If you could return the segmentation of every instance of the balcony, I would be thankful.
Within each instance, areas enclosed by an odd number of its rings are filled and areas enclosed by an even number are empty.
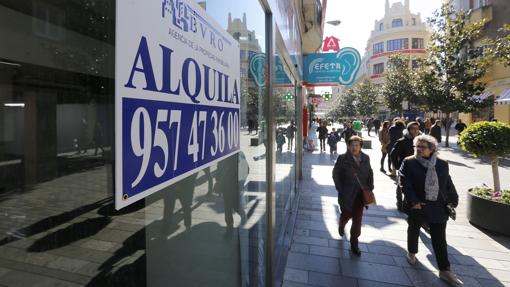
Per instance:
[[[480,21],[484,19],[488,22],[490,22],[493,18],[493,7],[487,0],[486,5],[481,6],[478,8],[473,9],[470,16],[470,21],[472,22],[476,22]]]

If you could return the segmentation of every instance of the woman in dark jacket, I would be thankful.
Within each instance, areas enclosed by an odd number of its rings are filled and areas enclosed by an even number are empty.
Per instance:
[[[358,237],[360,236],[363,211],[364,204],[362,194],[362,188],[370,190],[374,190],[374,185],[373,172],[370,164],[370,160],[369,156],[361,152],[362,140],[359,136],[352,136],[349,140],[348,150],[345,154],[341,154],[337,160],[333,172],[333,178],[338,194],[338,200],[341,210],[341,214],[339,226],[339,234],[343,237],[345,225],[352,217],[352,224],[350,232],[351,251],[357,256],[361,255],[358,244]]]
[[[450,269],[450,264],[448,258],[446,236],[446,227],[448,219],[447,204],[454,207],[458,205],[458,195],[449,173],[448,163],[441,159],[437,158],[437,148],[438,144],[434,137],[427,135],[422,135],[414,138],[415,155],[408,157],[404,160],[400,169],[401,182],[405,198],[405,208],[408,213],[408,224],[407,239],[408,249],[407,260],[412,265],[416,264],[417,260],[415,255],[418,251],[418,239],[421,226],[426,222],[430,228],[430,232],[433,248],[440,272],[439,277],[454,286],[464,285]]]

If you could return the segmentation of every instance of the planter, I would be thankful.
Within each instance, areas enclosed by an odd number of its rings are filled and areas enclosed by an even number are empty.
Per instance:
[[[510,236],[510,221],[507,219],[510,218],[510,205],[497,202],[478,197],[468,192],[467,195],[467,219],[474,225],[491,231]]]

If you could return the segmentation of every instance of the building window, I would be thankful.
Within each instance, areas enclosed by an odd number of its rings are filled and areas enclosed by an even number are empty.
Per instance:
[[[398,27],[399,27],[403,26],[403,22],[402,19],[398,18],[399,19],[394,19],[392,22],[392,26],[393,28]]]
[[[414,59],[416,60],[412,60],[411,63],[411,65],[412,69],[416,69],[419,68],[420,65],[418,60]]]
[[[377,54],[384,52],[384,42],[380,42],[373,45],[373,53],[374,55]]]
[[[383,31],[384,27],[384,23],[380,23],[379,26],[379,31]]]
[[[240,32],[236,32],[233,34],[233,38],[237,40],[239,40],[241,35],[241,33]]]
[[[406,38],[402,38],[400,39],[388,40],[387,43],[387,51],[394,51],[399,50],[408,49],[408,39]]]
[[[424,47],[424,43],[423,38],[412,38],[412,49],[423,49]]]
[[[412,18],[412,25],[415,26],[416,24],[416,18]]]
[[[378,64],[374,64],[373,69],[373,74],[382,74],[384,71],[384,63],[380,63]]]

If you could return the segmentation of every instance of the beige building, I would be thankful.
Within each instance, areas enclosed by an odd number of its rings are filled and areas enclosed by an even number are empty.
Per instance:
[[[388,56],[395,54],[402,54],[409,58],[409,66],[416,65],[414,61],[419,58],[425,57],[427,53],[426,49],[430,36],[430,30],[427,25],[426,22],[422,21],[420,13],[417,14],[411,13],[409,0],[405,0],[405,3],[399,2],[393,3],[390,8],[389,0],[385,1],[385,14],[383,18],[375,21],[374,28],[368,41],[362,63],[362,67],[359,78],[369,77],[376,84],[382,84],[384,80],[383,72],[387,69]]]
[[[468,124],[480,120],[488,120],[493,117],[505,123],[510,124],[510,67],[504,67],[502,64],[495,62],[490,68],[483,80],[487,83],[484,95],[490,96],[494,96],[496,100],[495,105],[489,108],[477,111],[471,114],[460,114],[459,117]],[[510,23],[508,16],[510,13],[510,2],[507,0],[453,0],[452,2],[457,10],[463,9],[466,10],[472,9],[471,20],[475,22],[485,18],[488,21],[485,27],[484,36],[491,38],[502,36],[497,30],[506,23]]]

